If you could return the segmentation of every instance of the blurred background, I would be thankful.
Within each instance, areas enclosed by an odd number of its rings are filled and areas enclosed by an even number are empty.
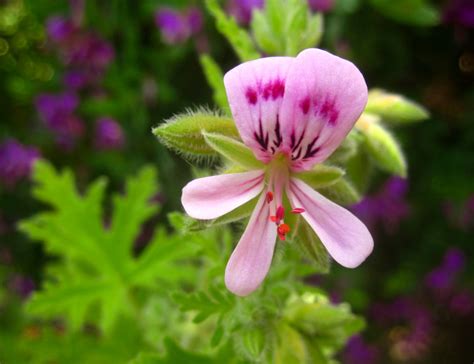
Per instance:
[[[70,167],[77,177],[80,189],[102,174],[109,178],[109,189],[121,192],[126,176],[133,175],[144,164],[154,164],[159,171],[161,190],[156,198],[162,207],[157,220],[176,210],[180,211],[180,190],[191,177],[191,166],[159,144],[151,133],[152,127],[186,108],[201,105],[213,107],[212,94],[199,63],[199,54],[210,53],[225,72],[239,62],[236,55],[217,30],[212,19],[200,1],[184,0],[168,1],[0,0],[0,283],[0,330],[5,337],[18,328],[18,307],[42,284],[46,264],[53,258],[16,229],[17,222],[41,210],[43,206],[31,197],[31,168],[37,158],[47,159],[57,167]],[[377,174],[363,201],[350,208],[368,224],[376,240],[375,251],[360,269],[348,271],[335,266],[331,275],[317,278],[315,283],[325,288],[334,302],[349,302],[355,312],[367,318],[367,329],[349,341],[340,359],[344,363],[468,363],[473,361],[472,332],[474,325],[474,268],[470,262],[474,248],[474,2],[470,0],[427,1],[419,0],[309,0],[312,11],[324,14],[325,29],[320,47],[353,61],[362,71],[370,88],[377,87],[404,95],[426,107],[431,115],[429,120],[394,130],[409,162],[407,179]],[[264,0],[229,0],[221,4],[245,29],[251,23],[252,9],[264,6]],[[4,358],[12,358],[0,340],[0,362]],[[22,334],[33,338],[37,333],[31,328]]]

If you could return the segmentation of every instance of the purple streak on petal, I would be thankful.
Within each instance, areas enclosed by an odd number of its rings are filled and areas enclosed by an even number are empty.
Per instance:
[[[36,148],[23,145],[13,139],[8,139],[0,145],[0,182],[7,186],[12,186],[20,180],[29,176],[30,175],[32,166],[35,160],[39,158],[40,154]]]
[[[94,144],[97,149],[102,150],[110,150],[119,149],[123,147],[124,143],[124,135],[123,131],[121,127],[113,118],[104,117],[97,120],[96,124]]]

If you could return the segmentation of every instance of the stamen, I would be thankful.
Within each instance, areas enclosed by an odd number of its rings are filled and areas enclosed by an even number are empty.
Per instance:
[[[306,211],[302,208],[295,208],[291,210],[291,213],[296,214],[300,214]]]
[[[283,205],[282,207],[281,205],[277,207],[276,214],[276,218],[279,220],[283,220],[284,216],[284,210]]]
[[[279,225],[277,230],[279,235],[280,234],[284,235],[287,234],[289,231],[290,233],[290,228],[288,224],[283,223]]]
[[[266,202],[269,204],[272,200],[273,202],[273,194],[270,190],[268,193],[267,191],[266,198]]]

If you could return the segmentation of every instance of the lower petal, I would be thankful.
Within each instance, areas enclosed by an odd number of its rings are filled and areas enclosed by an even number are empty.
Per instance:
[[[227,265],[225,275],[225,283],[228,289],[235,294],[241,296],[245,296],[257,289],[264,279],[268,272],[271,264],[275,245],[277,232],[274,224],[269,221],[269,216],[270,212],[269,205],[266,201],[266,195],[262,194],[252,215],[244,233],[232,254]]]
[[[287,191],[288,196],[291,203],[294,208],[302,208],[306,211],[301,214],[309,224],[319,237],[331,256],[340,264],[349,268],[354,268],[361,264],[373,250],[373,240],[371,234],[363,223],[349,211],[327,199],[300,180],[293,178]]]
[[[262,191],[264,184],[264,171],[257,170],[243,173],[226,174],[201,178],[192,181],[183,188],[181,201],[185,210],[189,216],[198,219],[214,219],[227,213],[242,205],[258,195]]]

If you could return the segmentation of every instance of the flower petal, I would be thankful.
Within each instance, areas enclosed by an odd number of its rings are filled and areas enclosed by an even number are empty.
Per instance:
[[[288,57],[268,57],[244,63],[227,72],[224,78],[224,82],[231,110],[242,139],[247,146],[251,148],[258,159],[266,163],[271,159],[272,149],[276,150],[281,146],[282,140],[279,112],[285,91],[286,77],[289,67],[293,64],[294,58]]]
[[[319,237],[331,256],[339,263],[344,266],[350,268],[354,268],[363,262],[372,251],[373,247],[373,240],[371,234],[363,223],[349,211],[327,199],[300,180],[292,177],[287,193],[289,199],[291,204],[294,208],[299,207],[305,210],[302,215]]]
[[[189,216],[198,219],[213,219],[223,215],[231,211],[255,197],[262,191],[264,184],[264,172],[259,170],[240,173],[226,174],[201,178],[192,181],[183,188],[181,201],[185,210]]]
[[[257,289],[264,279],[267,274],[271,264],[274,249],[276,241],[277,230],[275,225],[269,221],[270,206],[266,201],[266,194],[262,194],[249,221],[245,231],[230,258],[226,268],[225,277],[225,283],[228,289],[235,294],[241,296],[245,296]]]
[[[319,49],[307,49],[300,53],[296,58],[287,74],[285,89],[285,95],[281,108],[282,132],[285,144],[290,144],[292,152],[292,158],[295,162],[293,170],[308,170],[316,163],[322,162],[337,148],[353,126],[363,111],[367,101],[368,93],[366,84],[362,75],[355,65],[350,62]]]

